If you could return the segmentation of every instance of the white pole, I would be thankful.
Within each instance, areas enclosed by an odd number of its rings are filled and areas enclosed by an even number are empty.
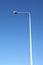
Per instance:
[[[22,14],[22,13],[30,15],[29,16],[29,25],[30,37],[30,65],[32,65],[32,36],[31,25],[31,13],[29,12],[19,12],[13,11],[13,14]]]
[[[31,13],[29,11],[29,25],[30,37],[30,65],[32,65],[32,36],[31,25]]]

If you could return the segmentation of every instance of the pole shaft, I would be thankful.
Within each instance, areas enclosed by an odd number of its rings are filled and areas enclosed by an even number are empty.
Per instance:
[[[29,11],[29,25],[30,37],[30,65],[32,65],[32,36],[31,25],[31,13]]]

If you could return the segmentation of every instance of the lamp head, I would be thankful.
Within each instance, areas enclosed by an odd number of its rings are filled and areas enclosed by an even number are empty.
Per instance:
[[[15,11],[13,11],[13,14],[17,14],[17,12]]]

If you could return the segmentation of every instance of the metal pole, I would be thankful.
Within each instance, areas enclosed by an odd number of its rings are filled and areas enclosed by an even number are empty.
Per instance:
[[[30,37],[30,65],[32,65],[32,33],[31,29],[32,31],[31,26],[31,13],[29,12],[18,12],[14,11],[11,13],[16,14],[28,14],[29,16],[29,25]]]
[[[32,36],[31,25],[31,13],[29,11],[29,25],[30,37],[30,65],[32,65]]]

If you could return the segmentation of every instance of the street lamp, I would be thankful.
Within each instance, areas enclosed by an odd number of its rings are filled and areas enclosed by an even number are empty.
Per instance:
[[[11,13],[16,14],[28,14],[29,16],[29,25],[30,37],[30,65],[32,65],[32,36],[31,25],[31,13],[29,12],[20,12],[14,11]]]

